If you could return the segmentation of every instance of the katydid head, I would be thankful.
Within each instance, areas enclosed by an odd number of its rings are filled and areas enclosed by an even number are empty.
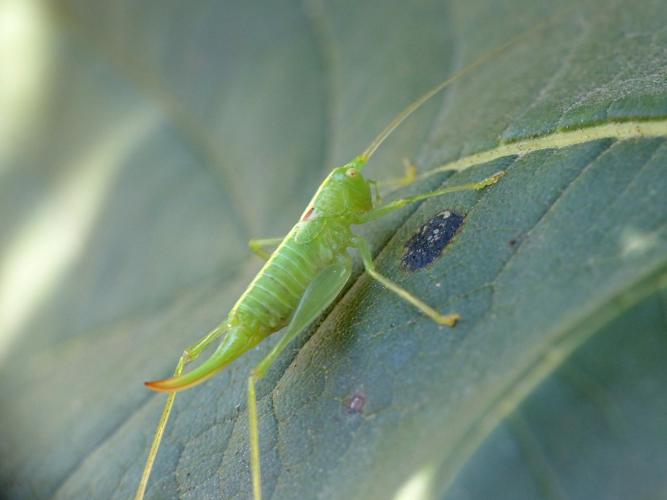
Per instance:
[[[373,203],[371,193],[371,182],[364,178],[361,172],[367,163],[377,150],[404,121],[428,101],[453,83],[534,33],[540,30],[560,17],[571,9],[567,9],[554,16],[548,18],[522,34],[518,35],[499,46],[484,53],[471,63],[452,75],[411,103],[392,119],[361,154],[348,164],[335,168],[322,184],[301,217],[302,222],[318,216],[333,217],[348,217],[352,224],[361,215],[373,208]]]
[[[346,193],[347,201],[347,210],[350,216],[360,215],[368,211],[373,208],[373,204],[371,190],[371,182],[362,175],[362,170],[365,162],[355,160],[346,165],[339,167],[337,175],[340,179],[342,190]]]
[[[364,177],[361,172],[365,164],[365,159],[360,157],[340,167],[335,168],[323,182],[302,217],[302,221],[318,216],[327,217],[353,217],[363,214],[373,207],[370,184]]]

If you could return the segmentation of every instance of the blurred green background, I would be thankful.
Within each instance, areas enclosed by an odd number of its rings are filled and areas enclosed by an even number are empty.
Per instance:
[[[415,1],[73,1],[4,0],[0,2],[0,491],[5,498],[129,498],[135,490],[165,396],[150,393],[141,383],[170,374],[182,350],[220,322],[262,264],[246,250],[248,238],[280,236],[289,229],[328,170],[358,154],[399,110],[432,86],[488,50],[567,8],[565,3],[521,0]],[[360,230],[372,241],[379,269],[441,310],[460,312],[463,321],[453,330],[441,329],[360,273],[331,311],[288,351],[259,386],[264,492],[267,498],[398,499],[667,499],[667,298],[667,6],[663,0],[618,1],[590,0],[449,88],[405,123],[374,157],[367,174],[382,181],[402,173],[401,159],[411,157],[420,171],[513,141],[629,120],[653,121],[666,131],[654,138],[583,140],[578,146],[504,158],[453,175],[441,174],[403,190],[400,195],[482,178],[504,168],[508,175],[492,189],[434,199]],[[275,342],[275,337],[208,383],[179,396],[149,487],[147,498],[248,498],[250,494],[245,393],[247,372]],[[413,274],[399,266],[404,245],[426,220],[445,208],[466,216],[463,228],[434,264]],[[365,401],[359,412],[348,409],[353,398]]]

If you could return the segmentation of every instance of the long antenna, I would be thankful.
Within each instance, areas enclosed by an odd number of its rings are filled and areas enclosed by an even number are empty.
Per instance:
[[[454,82],[458,80],[473,70],[497,56],[522,40],[529,37],[561,17],[567,13],[572,7],[547,18],[530,29],[510,39],[499,46],[484,53],[471,63],[458,71],[448,78],[424,94],[409,105],[394,118],[378,135],[365,150],[359,158],[365,163],[371,157],[378,148],[399,125],[427,101]]]

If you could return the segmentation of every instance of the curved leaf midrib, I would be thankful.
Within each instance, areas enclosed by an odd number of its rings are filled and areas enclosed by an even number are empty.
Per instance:
[[[582,127],[574,130],[558,130],[552,133],[538,136],[523,140],[515,140],[507,142],[500,142],[497,147],[464,156],[441,165],[418,175],[417,180],[421,180],[443,172],[452,171],[462,171],[480,164],[515,155],[520,156],[543,150],[564,148],[583,144],[603,139],[627,140],[631,139],[667,137],[667,117],[660,119],[651,118],[644,120],[632,119]]]

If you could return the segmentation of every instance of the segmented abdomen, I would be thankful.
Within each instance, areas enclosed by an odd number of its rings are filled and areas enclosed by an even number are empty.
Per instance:
[[[235,305],[230,314],[230,321],[242,323],[247,326],[253,322],[267,335],[280,329],[285,325],[296,308],[307,286],[326,263],[323,259],[319,249],[319,244],[299,244],[291,234],[271,257]]]

